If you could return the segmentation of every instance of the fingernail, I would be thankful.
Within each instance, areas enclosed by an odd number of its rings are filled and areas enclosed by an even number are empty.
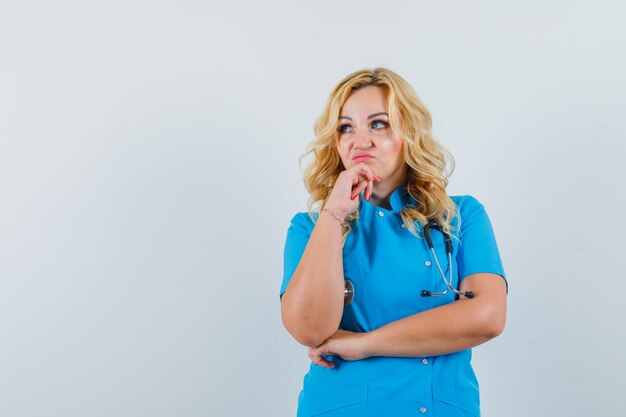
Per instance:
[[[357,196],[359,194],[352,196],[351,199],[354,200]]]
[[[367,196],[369,197],[366,197],[366,200],[369,202],[371,198],[371,196]]]
[[[383,181],[381,180],[383,179],[378,176],[374,177],[379,181]]]

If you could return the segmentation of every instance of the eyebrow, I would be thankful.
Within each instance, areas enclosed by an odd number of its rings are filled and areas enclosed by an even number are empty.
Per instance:
[[[377,112],[379,113],[375,113],[368,116],[368,120],[374,117],[382,115],[389,117],[389,115],[385,112]],[[353,120],[351,117],[347,116],[339,116],[339,119],[344,119]]]

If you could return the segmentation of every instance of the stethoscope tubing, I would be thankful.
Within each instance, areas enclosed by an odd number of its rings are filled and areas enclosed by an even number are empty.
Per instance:
[[[425,239],[442,278],[447,287],[444,292],[437,293],[426,290],[421,291],[421,297],[442,296],[446,294],[451,290],[458,295],[463,295],[468,298],[473,298],[475,294],[471,291],[467,291],[463,292],[458,290],[452,286],[453,273],[452,252],[452,248],[451,237],[449,233],[444,232],[440,225],[433,219],[431,218],[423,228]],[[440,231],[444,235],[445,250],[448,257],[449,273],[449,279],[447,279],[436,255],[431,237],[431,227]]]

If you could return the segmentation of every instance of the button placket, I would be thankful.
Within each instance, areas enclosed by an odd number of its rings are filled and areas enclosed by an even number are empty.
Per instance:
[[[432,371],[432,367],[430,366],[431,362],[428,357],[423,357],[419,359],[423,366],[427,366],[428,368],[427,372],[431,372]],[[425,414],[428,412],[428,408],[432,405],[430,402],[425,402],[418,410],[420,414]]]

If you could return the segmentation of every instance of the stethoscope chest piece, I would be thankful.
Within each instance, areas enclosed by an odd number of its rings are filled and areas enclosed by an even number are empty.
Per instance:
[[[354,286],[351,280],[345,278],[344,302],[344,305],[349,305],[353,301],[354,295]]]

